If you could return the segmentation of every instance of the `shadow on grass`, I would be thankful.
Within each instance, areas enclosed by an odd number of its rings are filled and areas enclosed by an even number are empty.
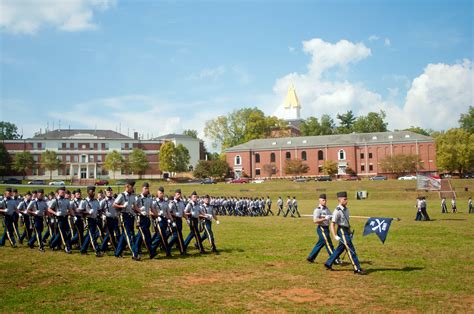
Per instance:
[[[423,267],[405,267],[401,268],[379,268],[367,269],[366,271],[368,274],[376,272],[385,271],[389,271],[406,272],[410,272],[415,271],[422,270],[425,268]]]
[[[468,219],[462,218],[444,218],[446,219],[442,218],[444,219],[438,219],[441,221],[464,221]]]

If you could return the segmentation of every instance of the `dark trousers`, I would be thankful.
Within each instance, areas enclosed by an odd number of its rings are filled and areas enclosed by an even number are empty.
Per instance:
[[[12,216],[13,217],[13,221],[15,236],[20,240],[21,237],[19,229],[19,214],[16,212],[14,212]]]
[[[201,238],[201,242],[206,241],[204,240],[209,239],[212,251],[216,251],[216,247],[213,233],[212,228],[212,221],[206,219],[204,222],[204,232]]]
[[[165,251],[167,256],[171,255],[170,254],[170,248],[168,245],[168,223],[166,218],[162,217],[161,216],[159,221],[157,220],[154,221],[155,225],[155,233],[152,240],[152,250],[156,250],[161,246]]]
[[[8,240],[12,245],[16,245],[16,242],[14,234],[13,221],[13,216],[11,215],[4,215],[4,222],[5,226],[2,237],[0,239],[0,246],[4,246],[6,241]]]
[[[34,244],[37,240],[40,248],[42,249],[44,248],[42,235],[44,227],[44,220],[42,216],[34,216],[34,236],[29,239],[28,245],[32,248]]]
[[[430,219],[429,215],[428,215],[426,207],[422,207],[421,210],[422,215],[424,220],[429,221]]]
[[[54,248],[58,248],[61,246],[61,242],[65,247],[65,249],[70,250],[71,250],[71,245],[69,237],[67,236],[69,227],[68,224],[67,217],[65,216],[58,216],[60,217],[56,217],[58,221],[57,233],[55,235],[52,241],[51,242],[51,247]]]
[[[156,254],[156,246],[154,249],[152,246],[151,236],[150,229],[150,218],[146,216],[139,216],[139,224],[138,222],[139,231],[135,241],[134,247],[134,251],[135,255],[137,255],[141,253],[142,244],[144,243],[150,256],[150,258],[153,258]]]
[[[417,221],[421,221],[422,219],[422,214],[421,209],[416,211],[418,212],[417,213],[415,219]]]
[[[330,268],[335,261],[341,255],[344,250],[347,250],[348,255],[351,262],[355,272],[361,269],[357,254],[356,253],[355,248],[352,241],[349,228],[339,227],[337,231],[338,235],[341,239],[337,248],[333,252],[325,264]]]
[[[442,208],[442,213],[447,213],[448,212],[446,204],[442,204],[441,210]]]
[[[185,252],[184,241],[182,233],[182,218],[176,216],[175,220],[176,226],[171,228],[173,232],[169,244],[168,242],[168,247],[171,249],[175,244],[178,249],[182,255]]]
[[[323,247],[325,247],[330,257],[333,254],[334,250],[330,235],[329,228],[328,226],[319,226],[317,227],[316,228],[316,232],[319,238],[318,241],[310,253],[308,257],[308,260],[315,260],[318,254]]]
[[[184,242],[185,251],[186,250],[189,244],[194,237],[198,245],[200,252],[203,253],[204,251],[203,246],[202,248],[202,243],[199,231],[199,219],[197,218],[191,218],[190,221],[190,232]]]
[[[474,212],[472,204],[469,204],[469,213],[473,213]]]
[[[24,228],[24,230],[22,234],[19,239],[21,243],[25,238],[28,240],[30,240],[32,235],[32,227],[30,222],[30,216],[26,214],[23,214]]]
[[[120,230],[118,220],[118,218],[106,217],[106,233],[101,247],[101,251],[106,251],[108,248],[108,244],[109,240],[112,245],[114,252],[118,246],[118,240],[120,237]]]
[[[73,233],[74,235],[70,242],[73,244],[79,244],[81,247],[84,242],[84,218],[81,216],[76,216],[76,220],[74,222],[74,226],[73,226],[75,229]]]
[[[121,225],[122,231],[115,252],[115,256],[121,256],[124,249],[127,245],[133,253],[134,229],[134,216],[128,213],[121,213]]]
[[[284,217],[284,213],[283,206],[281,205],[278,206],[278,211],[277,216],[281,215],[279,214],[281,213]]]

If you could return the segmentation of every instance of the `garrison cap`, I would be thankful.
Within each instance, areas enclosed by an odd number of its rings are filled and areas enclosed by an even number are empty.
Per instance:
[[[343,197],[347,198],[347,192],[343,191],[342,192],[338,192],[337,195],[338,199],[339,197]]]
[[[129,180],[131,179],[127,180],[126,179],[126,184],[127,184],[133,187],[135,185],[135,181],[133,180]]]
[[[107,191],[113,191],[112,186],[111,188],[110,186],[105,189]]]
[[[209,199],[210,198],[208,194],[207,193],[204,197],[206,200],[206,198]]]
[[[95,186],[87,186],[87,191],[91,191],[95,192]]]
[[[37,193],[37,190],[31,190],[33,191],[30,193],[35,194]]]
[[[326,194],[322,193],[324,194],[320,194],[319,198],[322,199],[327,199],[327,198]]]
[[[176,188],[175,193],[182,193],[181,190],[182,189],[177,189]]]
[[[28,191],[24,194],[27,195],[31,195],[33,194],[29,191]]]
[[[66,189],[66,187],[64,186],[62,186],[58,188],[57,191],[63,190],[64,192]]]
[[[15,188],[13,188],[12,191],[13,192],[17,193],[19,191]]]
[[[44,193],[44,189],[39,189],[38,188],[37,193]]]
[[[158,189],[159,191],[164,193],[164,189],[161,185]]]
[[[196,195],[197,197],[197,195],[196,191],[194,191],[190,194],[192,195]]]
[[[99,192],[97,193],[102,194],[103,192],[103,190],[101,189],[97,191]]]
[[[149,188],[149,183],[148,182],[144,182],[142,185],[142,187],[146,187]]]
[[[12,188],[6,188],[5,191],[8,192],[12,192]]]
[[[71,194],[71,191],[70,190],[66,190],[65,193],[67,194]]]

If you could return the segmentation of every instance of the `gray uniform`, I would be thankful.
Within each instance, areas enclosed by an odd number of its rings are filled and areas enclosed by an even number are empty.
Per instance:
[[[38,216],[44,216],[45,213],[48,207],[48,206],[47,202],[43,199],[35,199],[28,204],[27,210],[33,211],[36,213],[33,215]]]
[[[341,227],[345,227],[350,228],[349,215],[349,209],[346,207],[341,206],[343,205],[338,205],[334,211],[333,214],[332,218],[332,222]]]
[[[163,199],[158,199],[158,198],[154,200],[153,205],[154,207],[157,211],[159,215],[159,216],[164,217],[166,218],[170,212],[169,209],[169,202]]]
[[[135,195],[134,194],[130,194],[127,192],[123,192],[119,194],[115,200],[115,204],[121,205],[125,204],[126,201],[127,203],[127,207],[121,210],[122,213],[128,213],[134,215],[135,213],[132,208],[136,201]]]
[[[69,204],[69,200],[68,200],[64,198],[57,198],[53,200],[52,200],[50,204],[50,208],[56,211],[56,216],[60,217],[67,216],[70,205]]]
[[[80,199],[74,198],[74,199],[70,201],[70,207],[74,212],[76,217],[77,216],[82,217],[82,212],[79,208],[80,202],[81,204],[82,199]]]
[[[144,216],[149,216],[151,209],[153,205],[153,198],[149,196],[150,195],[145,196],[142,194],[141,194],[137,196],[136,201],[137,206],[140,210],[140,214]]]
[[[89,214],[87,217],[94,219],[97,218],[98,213],[100,208],[99,202],[96,198],[91,200],[88,196],[86,199],[82,200],[79,206],[79,209]]]
[[[106,217],[112,218],[116,218],[118,217],[118,213],[116,209],[113,206],[113,204],[115,200],[113,197],[107,198],[109,197],[106,197],[99,202],[100,206],[100,210],[105,213]]]
[[[17,202],[15,199],[9,198],[3,198],[2,202],[0,202],[0,208],[2,209],[6,209],[6,210],[5,214],[11,216],[16,211],[17,207]]]
[[[327,216],[331,215],[330,210],[325,206],[320,205],[314,210],[313,215],[313,220],[316,220],[322,218],[322,216]],[[329,226],[329,219],[328,221],[327,219],[320,223],[321,226],[325,227]]]
[[[23,214],[27,214],[27,208],[29,204],[32,201],[28,201],[25,199],[21,201],[18,205],[18,210]]]
[[[171,210],[172,208],[172,212],[176,217],[180,217],[180,218],[184,217],[184,213],[186,205],[185,204],[182,200],[176,201],[178,200],[174,200],[169,203],[170,207]]]
[[[202,212],[203,213],[209,215],[215,216],[215,210],[213,206],[212,205],[208,205],[204,204],[201,206]],[[212,217],[206,216],[206,220],[211,220],[214,218]]]
[[[185,209],[185,213],[190,213],[192,218],[199,218],[199,215],[203,213],[202,207],[200,206],[198,202],[194,203],[192,201],[188,203]]]

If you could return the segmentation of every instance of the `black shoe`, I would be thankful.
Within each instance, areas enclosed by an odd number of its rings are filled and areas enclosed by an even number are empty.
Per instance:
[[[329,271],[333,271],[332,267],[326,264],[324,264],[324,267]]]
[[[45,252],[44,248],[41,248],[41,246],[38,250],[43,253]]]
[[[104,255],[105,254],[101,251],[97,251],[95,255],[97,256],[95,257],[103,257]]]
[[[342,265],[342,261],[340,259],[336,259],[334,263],[336,265]]]
[[[140,261],[141,259],[141,257],[139,256],[132,256],[132,259],[135,261]]]
[[[309,263],[314,263],[314,260],[309,258],[306,258],[306,261]]]
[[[121,259],[123,258],[123,255],[115,255],[116,258]]]
[[[34,249],[34,245],[30,245],[28,242],[28,246],[30,249]]]
[[[359,275],[367,275],[367,272],[361,269],[354,271],[354,274]]]
[[[88,255],[88,253],[86,252],[80,252],[82,256],[83,255]]]
[[[158,254],[155,252],[154,254],[150,254],[150,259],[151,259],[155,258]]]
[[[71,249],[67,249],[66,247],[65,252],[68,254],[72,254],[72,253]]]

